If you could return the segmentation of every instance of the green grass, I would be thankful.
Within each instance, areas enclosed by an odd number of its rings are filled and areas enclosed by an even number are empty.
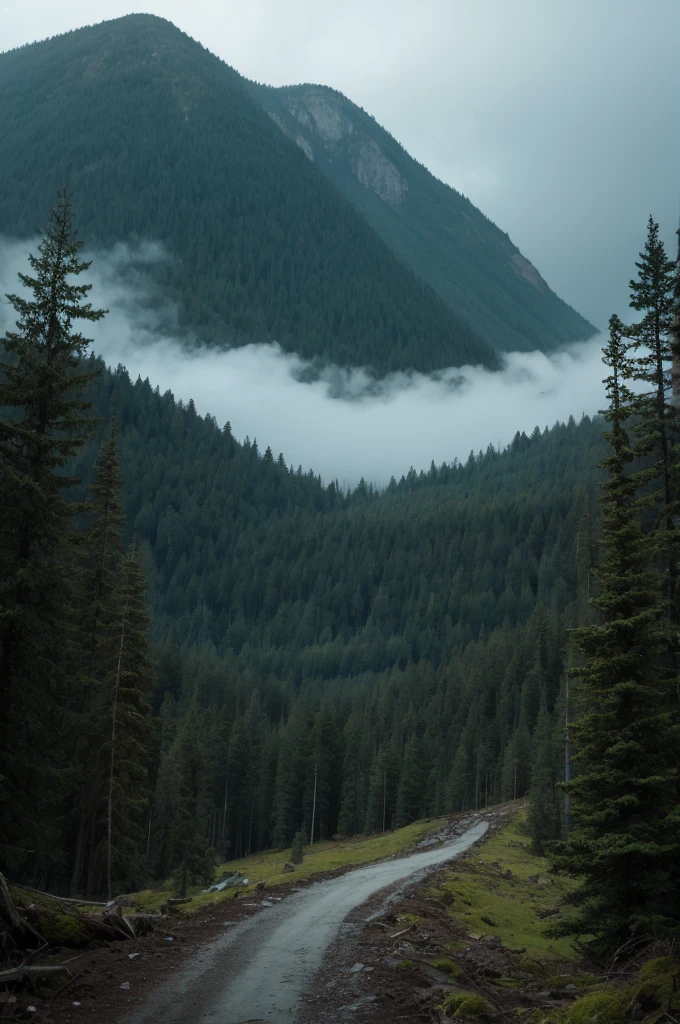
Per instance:
[[[257,882],[264,879],[268,890],[280,885],[344,867],[363,865],[407,850],[422,837],[439,828],[444,819],[430,819],[411,824],[401,829],[373,836],[321,842],[305,848],[303,864],[297,865],[294,873],[283,872],[284,864],[290,860],[291,850],[265,852],[222,864],[216,869],[215,880],[220,879],[238,871],[250,882],[247,887],[239,886],[241,892],[252,892]],[[193,901],[178,908],[181,913],[190,913],[201,907],[233,896],[233,888],[220,893],[203,894],[199,886],[190,891]],[[140,891],[135,897],[139,905],[150,910],[159,908],[174,892],[169,889]]]
[[[494,1008],[481,995],[470,992],[460,992],[451,995],[444,1002],[441,1008],[446,1014],[454,1019],[466,1019],[484,1016],[494,1016]]]
[[[553,907],[575,884],[572,880],[547,874],[548,862],[530,852],[530,838],[524,833],[524,814],[518,814],[499,832],[479,848],[449,876],[442,889],[433,894],[452,902],[448,910],[474,934],[498,936],[506,947],[513,949],[526,948],[526,956],[547,960],[576,960],[577,956],[570,939],[549,939],[544,933],[550,921],[539,918],[536,911]],[[550,883],[543,887],[528,879],[536,874]],[[509,879],[502,876],[498,863],[504,873],[509,869],[513,873]]]
[[[460,978],[463,974],[463,970],[461,966],[453,961],[451,958],[441,957],[432,962],[433,967],[446,973],[453,978]]]

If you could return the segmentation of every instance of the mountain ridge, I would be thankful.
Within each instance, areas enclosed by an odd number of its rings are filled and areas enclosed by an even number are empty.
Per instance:
[[[315,84],[275,87],[249,82],[250,89],[277,124],[362,212],[385,242],[455,310],[501,350],[551,350],[569,342],[588,339],[597,329],[557,296],[506,233],[466,197],[434,175],[404,148],[373,116],[332,87]]]
[[[227,347],[270,340],[314,363],[369,367],[377,374],[411,370],[426,372],[467,364],[499,367],[498,349],[551,349],[595,331],[557,298],[502,231],[463,197],[433,177],[365,112],[334,90],[313,86],[317,126],[331,145],[344,144],[357,117],[359,145],[349,173],[313,138],[304,145],[290,138],[290,109],[280,115],[261,96],[284,96],[299,106],[299,86],[280,89],[256,86],[169,21],[154,15],[128,15],[0,54],[0,130],[7,154],[4,196],[0,196],[0,233],[21,237],[34,234],[37,210],[47,212],[58,187],[66,184],[74,194],[77,217],[87,244],[103,246],[142,239],[161,242],[169,258],[146,271],[179,310],[179,327],[201,342]],[[454,197],[457,224],[432,233],[431,210],[440,210],[441,196]],[[310,123],[308,94],[297,114]],[[555,310],[570,314],[556,325]]]

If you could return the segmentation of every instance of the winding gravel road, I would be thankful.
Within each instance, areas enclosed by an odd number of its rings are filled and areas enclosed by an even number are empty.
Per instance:
[[[412,880],[464,852],[486,832],[489,822],[480,820],[453,841],[402,858],[383,861],[307,887],[229,929],[224,936],[203,949],[128,1019],[131,1024],[193,1024],[204,1020],[211,1024],[245,1024],[250,1021],[270,1024],[294,1024],[301,996],[311,984],[326,949],[337,934],[347,915],[380,890],[387,890],[406,880]]]

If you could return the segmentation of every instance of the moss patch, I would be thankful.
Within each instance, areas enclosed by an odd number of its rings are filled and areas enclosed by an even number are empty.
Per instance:
[[[434,960],[432,966],[446,973],[453,978],[460,978],[463,974],[463,968],[451,959],[444,957]]]
[[[536,1024],[628,1024],[634,1021],[646,1024],[659,1024],[674,1020],[680,1008],[680,994],[678,983],[680,979],[680,961],[670,957],[663,957],[647,961],[640,969],[634,981],[616,988],[612,987],[585,995],[565,1010],[545,1013],[535,1016]],[[590,985],[598,980],[589,978]],[[588,976],[577,979],[583,982]]]
[[[478,994],[470,992],[458,992],[448,997],[440,1007],[446,1014],[454,1019],[477,1018],[494,1015],[494,1009],[488,1001]]]
[[[575,960],[577,955],[569,938],[553,939],[544,935],[547,922],[538,914],[555,907],[575,883],[570,879],[547,875],[548,861],[531,853],[529,839],[524,830],[524,814],[518,814],[500,831],[475,851],[472,857],[459,863],[456,870],[444,883],[440,891],[449,899],[451,912],[474,934],[498,936],[507,948],[524,948],[529,956],[542,959]],[[536,879],[549,880],[547,885],[538,885]]]
[[[84,926],[75,915],[59,911],[51,912],[46,910],[40,912],[37,919],[37,928],[51,946],[62,946],[75,947],[87,944],[92,938]]]
[[[628,1018],[628,1013],[631,1008],[630,996],[624,991],[610,990],[589,994],[576,1002],[566,1010],[539,1018],[546,1024],[590,1024],[623,1024]]]

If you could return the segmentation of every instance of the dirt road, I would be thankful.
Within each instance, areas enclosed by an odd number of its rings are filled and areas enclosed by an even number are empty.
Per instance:
[[[398,883],[413,879],[457,856],[482,837],[488,827],[488,821],[480,820],[452,842],[404,857],[373,864],[338,878],[317,883],[266,909],[249,920],[234,925],[222,936],[194,957],[127,1020],[131,1024],[183,1024],[201,1021],[217,1024],[242,1024],[258,1022],[269,1024],[294,1024],[300,999],[313,980],[325,950],[337,934],[347,914],[379,891],[386,890],[386,900]]]

